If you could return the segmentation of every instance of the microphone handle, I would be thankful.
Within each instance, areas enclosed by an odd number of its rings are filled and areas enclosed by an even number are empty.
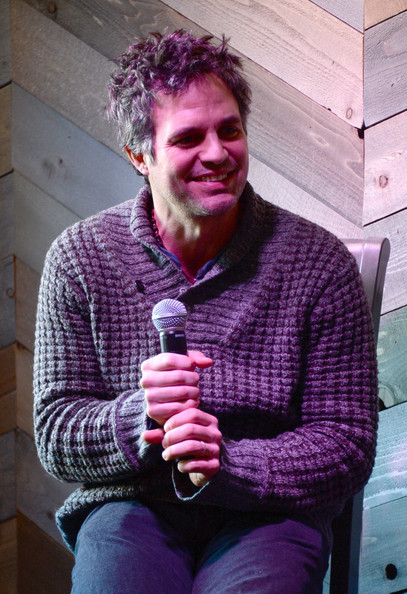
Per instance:
[[[160,345],[162,353],[169,352],[186,355],[187,353],[187,348],[185,332],[182,330],[170,330],[160,331]]]

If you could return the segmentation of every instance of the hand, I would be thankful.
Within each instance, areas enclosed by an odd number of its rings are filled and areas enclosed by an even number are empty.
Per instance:
[[[198,487],[202,486],[219,471],[220,465],[219,459],[222,435],[219,430],[217,418],[197,408],[190,408],[171,417],[165,424],[163,428],[165,433],[162,440],[162,445],[164,449],[162,456],[166,461],[178,459],[177,466],[180,472],[189,474],[192,482]]]

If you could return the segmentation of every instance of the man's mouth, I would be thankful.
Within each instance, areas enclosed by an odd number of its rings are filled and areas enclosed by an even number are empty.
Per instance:
[[[225,174],[211,175],[201,175],[203,176],[194,177],[194,181],[202,182],[219,182],[223,181],[227,178],[228,174],[224,173]]]

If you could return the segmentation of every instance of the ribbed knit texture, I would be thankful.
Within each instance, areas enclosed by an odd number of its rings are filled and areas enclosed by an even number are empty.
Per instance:
[[[120,205],[70,227],[54,242],[47,256],[40,290],[37,323],[34,374],[36,444],[43,466],[58,479],[84,483],[57,513],[57,521],[69,546],[73,548],[81,521],[92,507],[103,502],[140,497],[173,501],[185,505],[214,505],[239,510],[263,510],[312,516],[326,532],[341,503],[365,485],[374,461],[377,420],[377,385],[375,348],[370,316],[354,259],[340,241],[321,228],[260,199],[248,184],[242,197],[244,211],[237,232],[219,260],[202,280],[191,286],[177,266],[156,247],[148,215],[151,197],[145,187],[135,200]],[[165,297],[183,300],[188,312],[187,331],[188,348],[201,350],[215,361],[213,367],[200,373],[201,407],[218,418],[223,437],[220,472],[203,488],[198,489],[172,465],[161,460],[161,446],[147,445],[139,438],[147,423],[143,392],[139,388],[141,362],[159,352],[159,338],[150,318],[154,304]]]

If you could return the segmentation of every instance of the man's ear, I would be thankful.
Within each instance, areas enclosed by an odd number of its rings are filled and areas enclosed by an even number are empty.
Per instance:
[[[143,154],[134,154],[126,145],[125,149],[128,156],[131,162],[136,169],[143,175],[147,176],[149,173],[148,167],[145,161],[144,156]]]

